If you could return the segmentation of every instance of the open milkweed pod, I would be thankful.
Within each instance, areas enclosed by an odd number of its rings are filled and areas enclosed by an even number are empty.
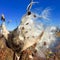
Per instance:
[[[20,51],[23,51],[28,48],[35,44],[36,43],[40,40],[44,33],[44,30],[37,38],[30,40],[28,40],[28,39],[24,41],[24,46],[22,50]]]

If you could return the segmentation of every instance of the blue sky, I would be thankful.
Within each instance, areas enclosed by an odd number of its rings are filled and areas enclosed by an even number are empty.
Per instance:
[[[17,27],[20,23],[22,17],[26,12],[27,5],[30,3],[30,0],[0,0],[0,17],[2,13],[5,15],[6,21],[6,25],[9,31],[10,30],[11,30]],[[51,17],[50,15],[51,19],[51,22],[50,20],[51,24],[56,25],[58,26],[60,23],[60,0],[35,0],[33,1],[38,1],[39,3],[35,5],[34,4],[31,10],[34,11],[32,12],[36,11],[38,14],[37,9],[43,10],[44,9],[48,7],[51,8]],[[12,22],[8,24],[7,25],[8,20],[12,20]],[[0,23],[1,25],[1,20]],[[36,9],[36,10],[35,10],[35,9]]]

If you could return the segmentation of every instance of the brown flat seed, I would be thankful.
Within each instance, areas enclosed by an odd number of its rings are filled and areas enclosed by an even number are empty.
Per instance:
[[[36,17],[36,15],[33,16]]]
[[[26,23],[27,26],[29,23]]]
[[[29,39],[29,37],[26,38]]]
[[[28,31],[27,31],[24,33],[28,33]]]
[[[45,41],[44,44],[45,45],[47,45]]]
[[[24,27],[22,27],[22,30],[24,30]]]

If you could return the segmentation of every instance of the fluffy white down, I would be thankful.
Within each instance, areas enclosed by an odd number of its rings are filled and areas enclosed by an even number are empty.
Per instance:
[[[29,47],[33,45],[33,43],[35,43],[34,39],[35,41],[37,37],[44,31],[44,34],[43,35],[37,44],[36,48],[39,56],[44,57],[45,55],[44,56],[44,51],[51,46],[52,47],[53,47],[55,40],[56,42],[56,37],[55,32],[56,28],[54,27],[48,27],[44,29],[44,27],[42,23],[38,25],[37,25],[34,23],[35,19],[33,15],[34,14],[28,15],[23,16],[21,24],[19,27],[19,28],[21,31],[21,32],[25,37],[23,50],[28,48]],[[22,31],[22,27],[24,27],[24,29]],[[44,45],[44,42],[46,42],[46,45]],[[27,23],[28,23],[28,24],[27,25]]]
[[[57,30],[51,27],[47,27],[45,30],[43,35],[40,41],[38,42],[36,47],[38,55],[41,57],[45,57],[44,53],[46,50],[47,49],[53,47],[54,47],[55,44],[53,43],[55,43],[57,39],[56,38],[56,32],[53,31]],[[44,42],[46,42],[46,45],[44,45]]]

